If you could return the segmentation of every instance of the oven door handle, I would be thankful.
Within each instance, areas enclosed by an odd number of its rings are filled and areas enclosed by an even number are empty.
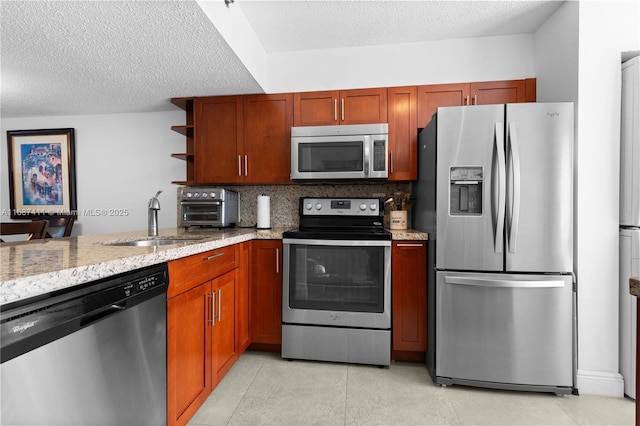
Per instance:
[[[345,240],[323,239],[307,239],[287,238],[283,238],[283,244],[298,245],[307,245],[330,246],[356,246],[379,247],[391,247],[391,241],[387,240]]]

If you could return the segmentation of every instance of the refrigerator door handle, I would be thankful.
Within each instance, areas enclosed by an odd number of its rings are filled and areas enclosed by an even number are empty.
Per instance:
[[[446,284],[465,285],[471,286],[486,287],[519,288],[559,288],[564,287],[565,284],[563,280],[520,280],[498,279],[458,276],[448,276],[444,279]]]
[[[508,250],[511,254],[516,252],[517,233],[519,224],[520,200],[520,177],[521,173],[520,160],[516,127],[515,123],[509,123],[509,128],[508,139],[511,157],[513,173],[513,202],[511,219],[508,231],[509,236],[508,243]]]
[[[498,188],[498,198],[497,215],[494,236],[494,251],[497,253],[502,253],[503,247],[503,236],[505,217],[506,182],[506,163],[504,149],[504,130],[502,121],[495,123],[495,137],[494,139],[497,156],[498,176],[499,181]]]

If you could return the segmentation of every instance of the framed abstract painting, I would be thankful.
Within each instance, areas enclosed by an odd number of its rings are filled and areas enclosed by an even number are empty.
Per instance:
[[[27,219],[49,215],[63,215],[76,214],[77,209],[76,198],[75,160],[74,147],[75,141],[73,128],[64,128],[60,129],[24,130],[13,130],[7,131],[10,208],[11,219]]]

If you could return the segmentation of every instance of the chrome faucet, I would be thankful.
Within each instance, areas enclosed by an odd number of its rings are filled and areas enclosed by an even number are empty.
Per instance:
[[[157,198],[162,191],[158,191],[154,197],[149,200],[148,209],[148,236],[158,236],[158,212],[160,209],[160,204],[158,198]]]

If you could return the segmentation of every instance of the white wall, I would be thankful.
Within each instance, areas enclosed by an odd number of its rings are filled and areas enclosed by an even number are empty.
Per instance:
[[[185,137],[170,130],[171,125],[185,124],[185,113],[176,107],[176,111],[150,113],[18,118],[6,118],[2,120],[1,129],[2,136],[0,166],[5,171],[7,167],[7,153],[6,130],[18,130],[59,128],[75,128],[75,151],[78,216],[73,235],[104,233],[134,230],[145,230],[147,226],[147,201],[159,190],[165,191],[160,195],[161,210],[159,214],[159,227],[176,227],[176,187],[171,181],[186,179],[185,162],[170,157],[170,153],[185,152]],[[8,172],[0,173],[1,209],[9,209]],[[127,216],[95,216],[89,212],[102,209],[128,209]],[[2,216],[2,221],[9,221],[9,216]]]
[[[474,38],[464,38],[431,42],[381,45],[355,48],[325,49],[306,51],[271,53],[268,58],[268,92],[312,91],[319,90],[430,84],[517,79],[534,77],[533,56],[533,35],[515,35],[509,36]]]
[[[579,286],[578,311],[594,313],[582,317],[579,326],[579,347],[578,384],[590,393],[598,393],[602,389],[608,389],[618,370],[618,241],[619,207],[619,160],[621,87],[621,52],[640,48],[640,8],[636,2],[581,2],[579,9],[579,104],[578,123],[579,145],[577,157],[579,187],[577,196],[578,220],[578,248],[577,269]]]
[[[623,396],[623,385],[618,366],[618,234],[620,103],[620,55],[622,51],[638,49],[640,41],[639,25],[640,9],[636,2],[567,2],[537,31],[534,44],[538,97],[538,101],[572,101],[576,103],[575,174],[576,183],[575,204],[575,265],[578,287],[578,365],[577,387],[581,393]]]

